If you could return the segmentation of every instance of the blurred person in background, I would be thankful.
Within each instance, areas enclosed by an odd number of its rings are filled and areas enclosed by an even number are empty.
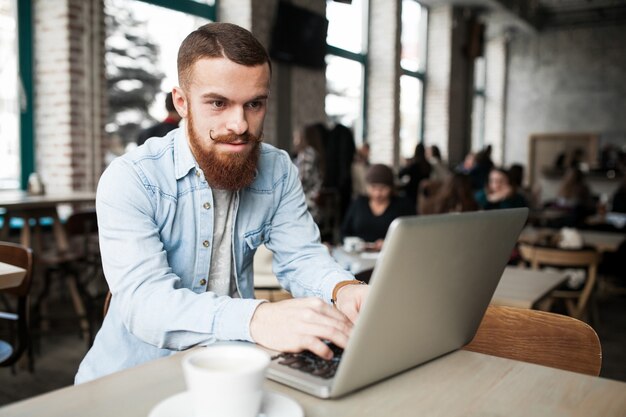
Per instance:
[[[622,183],[612,196],[612,200],[611,211],[621,213],[626,213],[626,172],[622,178]]]
[[[370,147],[368,143],[364,143],[356,152],[352,166],[352,183],[353,181],[352,191],[353,199],[366,194],[366,185],[365,176],[370,165],[369,161]]]
[[[519,194],[511,182],[507,171],[501,168],[493,168],[489,173],[487,186],[481,189],[475,193],[475,199],[480,208],[485,210],[511,208],[523,207],[527,207],[527,203],[523,196]]]
[[[583,224],[585,218],[593,213],[595,209],[591,191],[586,181],[584,173],[577,167],[572,166],[566,169],[556,199],[553,204],[553,208],[557,208],[565,213],[561,226],[577,227]]]
[[[419,214],[440,214],[458,212],[476,211],[480,208],[474,198],[470,179],[467,174],[457,172],[448,177],[434,194],[430,195],[424,195],[420,194],[418,201],[418,210]]]
[[[432,167],[430,178],[432,180],[443,182],[447,180],[450,176],[451,172],[447,164],[443,161],[440,149],[436,145],[432,145],[427,148],[427,158],[430,163]]]
[[[368,248],[374,250],[380,250],[391,222],[396,218],[401,216],[416,215],[415,203],[403,197],[397,196],[394,191],[394,174],[389,166],[382,164],[373,164],[368,170],[366,176],[366,188],[367,196],[357,197],[350,206],[341,227],[341,237],[356,236],[369,243]]]
[[[152,126],[141,131],[140,132],[137,139],[137,145],[141,145],[145,143],[146,140],[152,137],[163,137],[168,133],[178,127],[182,118],[177,111],[173,103],[171,91],[165,95],[165,106],[167,113],[166,119]]]
[[[352,199],[352,165],[356,151],[356,147],[353,134],[351,128],[338,123],[328,132],[324,149],[326,156],[326,172],[324,178],[324,187],[336,190],[339,203],[339,221],[342,220]]]
[[[423,143],[418,143],[415,149],[413,157],[406,166],[399,171],[399,177],[402,184],[402,189],[406,198],[414,204],[417,200],[418,191],[420,182],[430,177],[432,170],[431,165],[426,157],[425,147]]]
[[[325,171],[325,160],[320,131],[315,125],[307,125],[295,131],[293,138],[293,149],[295,154],[294,161],[298,171],[298,175],[302,185],[308,209],[316,222],[320,222],[320,211],[318,205],[318,200],[323,182],[323,175]]]

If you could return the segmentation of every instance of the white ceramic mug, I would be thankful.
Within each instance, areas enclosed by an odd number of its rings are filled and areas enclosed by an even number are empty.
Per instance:
[[[188,354],[182,361],[183,370],[188,390],[191,394],[193,401],[195,417],[223,416],[236,417],[256,417],[259,413],[263,397],[263,391],[262,387],[266,370],[270,362],[270,357],[268,353],[252,345],[234,344],[223,344],[210,346],[196,350]]]
[[[362,252],[365,246],[365,241],[362,239],[358,237],[351,236],[349,237],[345,237],[343,243],[343,247],[345,251],[350,252]]]

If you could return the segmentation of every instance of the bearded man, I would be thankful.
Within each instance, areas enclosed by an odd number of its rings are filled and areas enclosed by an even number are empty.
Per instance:
[[[319,240],[319,232],[307,208],[297,172],[287,153],[261,142],[270,84],[271,66],[266,50],[248,31],[230,23],[210,23],[191,33],[181,44],[178,59],[179,87],[172,89],[174,105],[186,124],[163,138],[148,140],[144,145],[112,162],[98,184],[96,203],[103,268],[112,296],[108,312],[91,348],[81,364],[75,382],[80,383],[197,345],[207,345],[220,340],[248,340],[272,349],[293,352],[307,349],[327,359],[333,355],[324,340],[344,348],[369,288],[364,285],[345,285],[359,282],[335,263]],[[274,253],[274,271],[282,286],[296,298],[274,303],[254,299],[252,260],[257,247],[263,244]]]

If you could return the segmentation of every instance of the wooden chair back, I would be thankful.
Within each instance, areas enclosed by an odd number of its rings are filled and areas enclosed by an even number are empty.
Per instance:
[[[32,372],[34,365],[30,332],[29,313],[29,305],[30,291],[32,286],[33,266],[33,254],[31,249],[18,244],[7,242],[0,242],[0,261],[9,264],[25,269],[26,273],[21,284],[17,287],[0,290],[1,293],[17,298],[16,311],[4,316],[16,323],[15,326],[17,328],[15,340],[11,344],[12,354],[0,363],[0,366],[13,366],[20,358],[25,351],[28,351],[29,361],[29,368]]]
[[[534,246],[526,244],[520,244],[519,249],[520,254],[523,260],[528,261],[533,269],[538,269],[542,266],[550,266],[562,268],[569,267],[581,267],[587,269],[587,278],[582,288],[577,291],[562,291],[556,290],[552,292],[552,297],[566,299],[566,305],[568,310],[568,314],[575,318],[582,319],[586,311],[589,299],[591,296],[597,280],[597,269],[601,259],[601,254],[594,249],[585,249],[575,250]]]
[[[108,291],[104,300],[103,309],[103,319],[107,315],[111,300],[112,296],[112,292]]]
[[[500,306],[489,306],[485,315],[473,340],[462,349],[491,355],[595,376],[599,376],[602,360],[602,354],[600,342],[596,333],[589,325],[577,319],[553,313],[534,310]]]
[[[26,270],[27,271],[20,286],[1,290],[4,293],[19,297],[25,297],[29,295],[32,284],[33,254],[31,249],[18,244],[7,242],[0,242],[0,262],[2,262],[13,265]]]

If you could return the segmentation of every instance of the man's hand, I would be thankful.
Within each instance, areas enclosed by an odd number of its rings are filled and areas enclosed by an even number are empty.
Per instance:
[[[272,303],[263,303],[258,306],[253,315],[250,324],[250,334],[255,342],[270,349],[288,352],[299,352],[303,350],[308,350],[325,359],[332,359],[333,353],[322,340],[328,340],[342,348],[346,346],[352,327],[353,320],[349,318],[337,308],[335,308],[316,297],[293,299]],[[345,296],[343,287],[338,294],[338,300]],[[360,284],[358,287],[367,287]]]
[[[337,293],[337,298],[336,305],[337,309],[344,313],[352,323],[356,323],[359,313],[366,299],[369,292],[369,285],[361,285],[353,284],[351,285],[347,285],[339,289]]]

